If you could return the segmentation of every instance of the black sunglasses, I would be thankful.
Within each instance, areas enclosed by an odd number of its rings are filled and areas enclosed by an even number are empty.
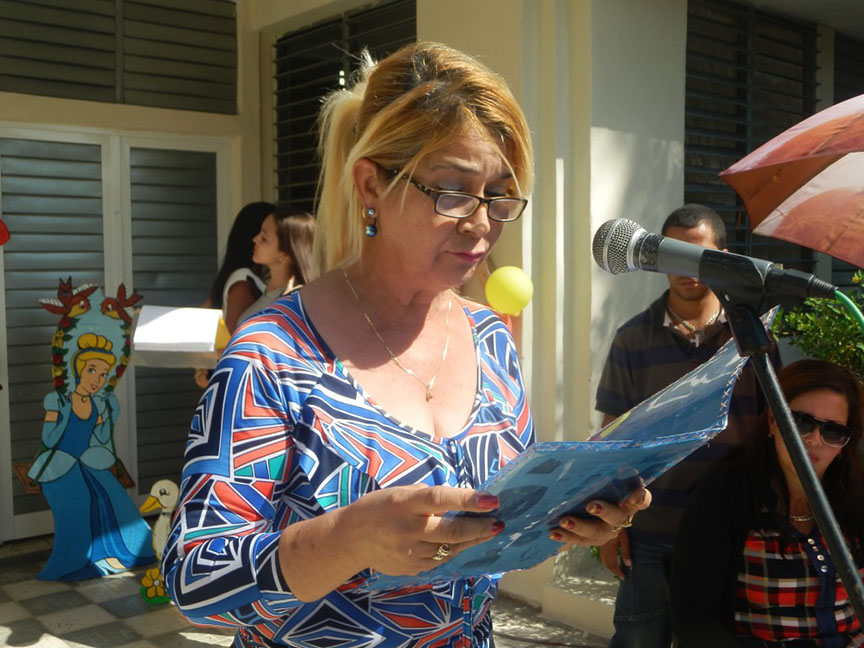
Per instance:
[[[823,441],[827,445],[834,447],[843,447],[848,443],[852,435],[852,428],[832,421],[827,421],[821,420],[807,413],[793,410],[791,413],[799,432],[803,438],[810,434],[818,427]]]

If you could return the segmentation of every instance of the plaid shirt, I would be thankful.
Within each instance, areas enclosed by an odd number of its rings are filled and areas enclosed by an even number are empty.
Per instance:
[[[749,531],[739,563],[736,594],[735,631],[739,636],[754,637],[769,643],[803,639],[808,641],[807,645],[835,648],[864,646],[864,638],[844,587],[838,578],[822,538],[815,526],[812,534],[795,539],[783,550],[783,544],[776,531]]]

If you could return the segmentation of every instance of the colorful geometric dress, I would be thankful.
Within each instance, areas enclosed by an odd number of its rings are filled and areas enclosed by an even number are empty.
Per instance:
[[[187,444],[179,507],[162,561],[166,584],[180,611],[195,624],[239,627],[234,646],[352,647],[357,646],[489,646],[492,626],[489,610],[497,591],[497,575],[398,590],[365,592],[361,586],[371,573],[366,569],[317,602],[304,603],[293,597],[281,574],[276,551],[281,528],[351,503],[379,488],[420,484],[476,488],[534,442],[534,431],[523,388],[516,349],[507,327],[489,309],[467,301],[462,304],[473,330],[478,371],[477,390],[470,418],[457,436],[443,439],[412,428],[393,418],[368,397],[327,346],[308,318],[298,291],[279,300],[239,329],[222,357],[196,410]]]

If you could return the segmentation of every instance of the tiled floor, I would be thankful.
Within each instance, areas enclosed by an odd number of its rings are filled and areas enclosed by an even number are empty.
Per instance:
[[[51,537],[0,544],[0,646],[46,648],[201,648],[207,646],[231,646],[233,632],[193,627],[170,604],[149,606],[140,595],[140,582],[144,569],[103,578],[70,583],[43,581],[34,579],[50,553]],[[541,620],[533,609],[502,597],[495,605],[496,645],[500,648],[522,648],[534,644],[596,648],[603,645],[599,640],[570,627]]]

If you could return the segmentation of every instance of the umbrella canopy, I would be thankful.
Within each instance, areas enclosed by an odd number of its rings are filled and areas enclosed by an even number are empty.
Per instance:
[[[735,189],[745,203],[754,233],[780,239],[821,251],[860,267],[864,267],[864,94],[825,109],[783,132],[721,173],[720,177]]]

